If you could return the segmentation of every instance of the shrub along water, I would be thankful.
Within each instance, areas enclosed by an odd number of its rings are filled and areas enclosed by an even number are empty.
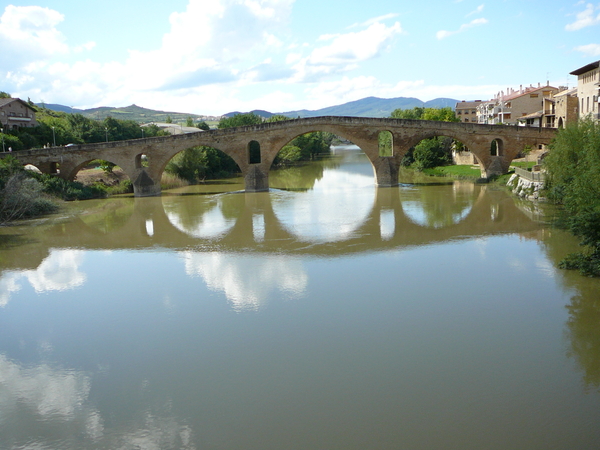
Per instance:
[[[0,225],[15,220],[51,213],[57,210],[58,206],[54,200],[57,198],[65,200],[78,200],[107,197],[107,189],[104,185],[96,184],[89,187],[77,182],[72,182],[50,175],[25,170],[19,161],[10,156],[0,160]]]
[[[548,198],[563,206],[560,223],[580,238],[583,251],[570,255],[561,262],[561,268],[579,269],[581,273],[590,276],[600,276],[600,124],[591,120],[585,119],[560,130],[550,147],[550,151],[544,162],[548,175],[546,188]]]

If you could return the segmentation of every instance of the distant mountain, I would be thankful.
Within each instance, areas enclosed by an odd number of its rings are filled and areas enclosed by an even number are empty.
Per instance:
[[[59,112],[72,113],[81,113],[84,111],[83,110],[72,108],[71,107],[58,104],[52,104],[36,103],[35,105],[38,107],[42,108],[44,107],[51,110]]]
[[[293,118],[301,118],[323,116],[379,117],[389,117],[394,109],[411,109],[415,107],[427,107],[436,108],[449,107],[454,108],[458,100],[447,98],[439,98],[425,102],[416,98],[402,97],[387,99],[375,97],[369,97],[359,100],[316,110],[304,110],[276,113]],[[152,110],[135,105],[124,107],[101,107],[83,110],[57,104],[37,104],[37,106],[68,113],[78,113],[90,118],[101,120],[109,116],[117,119],[130,120],[142,123],[157,122],[164,122],[169,118],[175,123],[185,122],[189,116],[195,120],[218,121],[221,116],[211,116],[183,113]],[[274,113],[262,110],[253,110],[252,112],[266,119],[270,118]],[[229,117],[241,113],[237,111],[223,115]]]
[[[203,120],[210,120],[215,118],[207,116],[194,114],[153,110],[133,105],[125,107],[100,107],[82,110],[55,104],[37,104],[37,106],[42,107],[61,112],[72,113],[78,113],[90,118],[101,120],[107,117],[124,120],[132,120],[140,123],[159,122],[165,122],[169,117],[174,123],[185,122],[189,116],[196,121]]]
[[[317,110],[307,110],[291,111],[280,113],[289,117],[298,118],[324,116],[341,116],[364,117],[389,117],[395,109],[411,109],[415,107],[425,107],[436,108],[449,107],[454,108],[458,100],[447,98],[439,98],[425,102],[416,98],[402,97],[386,99],[375,97],[368,97],[356,101],[350,102],[340,105],[328,107]]]
[[[274,114],[267,111],[261,110],[252,110],[254,111],[250,111],[250,113],[253,113],[265,119],[267,119],[273,116]],[[239,114],[243,114],[241,112],[237,111],[233,112],[232,112],[222,115],[225,117],[232,117]]]

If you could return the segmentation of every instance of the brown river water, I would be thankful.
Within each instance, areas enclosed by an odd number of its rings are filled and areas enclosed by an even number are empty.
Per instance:
[[[600,449],[600,281],[557,269],[559,259],[578,249],[577,239],[548,225],[550,208],[519,201],[495,186],[412,178],[395,188],[375,188],[372,168],[360,150],[338,147],[333,158],[270,174],[271,192],[244,194],[239,179],[169,191],[156,198],[122,197],[66,204],[59,214],[0,229],[0,449],[362,449]]]

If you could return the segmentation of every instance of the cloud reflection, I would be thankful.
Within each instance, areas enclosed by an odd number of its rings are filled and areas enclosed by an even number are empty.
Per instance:
[[[169,411],[153,412],[144,407],[135,414],[136,418],[126,423],[121,422],[112,428],[108,428],[100,412],[90,404],[89,397],[92,384],[91,376],[81,371],[58,368],[54,368],[47,364],[25,367],[0,354],[0,448],[61,448],[67,450],[85,448],[98,448],[185,449],[195,449],[194,433],[188,425],[182,425]],[[57,436],[77,436],[79,439],[63,439],[57,447]],[[14,417],[18,417],[17,426],[10,426]]]
[[[251,310],[257,310],[264,305],[271,291],[278,290],[292,297],[297,297],[303,294],[308,283],[308,276],[305,271],[300,260],[279,256],[256,256],[213,252],[207,253],[188,252],[180,253],[185,262],[186,273],[190,276],[202,276],[210,290],[223,292],[231,303],[236,311]]]
[[[87,279],[85,273],[82,273],[79,268],[83,261],[84,251],[80,250],[64,249],[53,249],[37,268],[33,270],[26,270],[19,272],[12,271],[3,273],[0,279],[0,307],[5,307],[8,303],[12,293],[18,292],[21,288],[19,282],[23,277],[27,280],[37,293],[43,293],[51,291],[61,291],[73,289],[83,285]]]
[[[165,211],[168,218],[172,225],[184,233],[192,237],[209,239],[218,237],[229,231],[235,225],[235,220],[230,218],[226,218],[222,210],[223,206],[221,199],[201,214],[193,214],[188,211],[182,212],[182,209],[173,208],[170,204],[165,204]]]
[[[9,360],[4,355],[0,355],[0,407],[0,418],[14,411],[20,402],[36,412],[38,416],[47,417],[53,416],[61,420],[72,420],[87,398],[91,387],[90,378],[82,373],[76,371],[60,369],[54,369],[44,364],[30,368],[24,368]]]
[[[300,239],[311,242],[335,242],[345,240],[351,237],[367,219],[375,201],[375,189],[373,183],[373,177],[358,173],[347,172],[339,170],[325,170],[322,179],[316,181],[312,190],[294,195],[278,197],[274,198],[273,208],[280,222],[292,233]],[[372,189],[363,189],[368,186]]]

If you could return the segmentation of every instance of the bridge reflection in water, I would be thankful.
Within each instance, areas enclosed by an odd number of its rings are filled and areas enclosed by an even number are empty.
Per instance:
[[[236,309],[258,308],[267,290],[278,289],[292,296],[302,293],[307,283],[307,276],[293,255],[324,257],[346,256],[427,245],[452,240],[470,239],[491,234],[525,233],[539,229],[539,224],[528,218],[507,194],[484,185],[457,182],[447,185],[418,188],[409,185],[384,189],[373,187],[367,175],[352,169],[340,175],[353,181],[344,188],[326,174],[307,192],[272,191],[260,193],[234,193],[214,195],[181,195],[141,198],[116,198],[72,204],[72,217],[51,219],[43,224],[20,231],[19,227],[10,228],[10,234],[29,241],[3,251],[2,271],[22,271],[36,291],[73,289],[85,283],[86,276],[79,268],[84,250],[168,249],[177,251],[183,260],[187,275],[203,277],[210,289],[224,292]],[[0,281],[6,292],[14,291],[15,276],[4,276]],[[58,276],[53,279],[48,278],[51,272]]]
[[[74,213],[74,217],[51,220],[35,228],[29,235],[36,243],[38,258],[53,248],[82,248],[90,250],[140,249],[153,248],[218,250],[234,252],[240,250],[263,253],[312,254],[340,255],[404,247],[486,235],[527,232],[540,228],[504,192],[469,183],[455,183],[450,186],[430,187],[438,192],[429,199],[426,193],[409,186],[385,189],[370,189],[360,194],[360,199],[343,191],[331,193],[325,203],[311,207],[309,199],[302,194],[283,192],[225,194],[212,196],[166,196],[159,198],[115,198],[104,201],[87,201],[85,214]],[[453,203],[440,200],[440,191],[449,199],[454,199]],[[365,205],[364,200],[371,200],[371,205]],[[346,217],[338,215],[342,209]]]

